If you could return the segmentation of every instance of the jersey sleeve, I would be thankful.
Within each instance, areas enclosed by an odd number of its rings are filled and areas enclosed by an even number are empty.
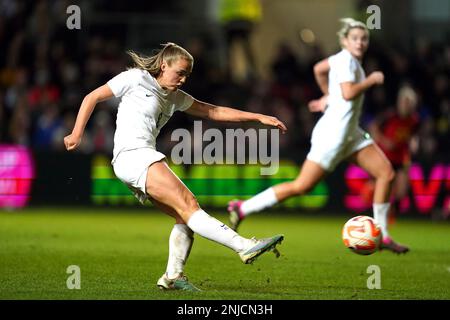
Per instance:
[[[176,102],[175,100],[176,111],[184,111],[190,108],[192,105],[194,101],[194,99],[192,96],[181,90],[177,90],[176,95]]]
[[[335,72],[337,79],[336,79],[338,83],[351,82],[355,82],[356,80],[357,64],[349,55],[339,54],[331,57],[329,59],[330,68],[332,68],[337,72]]]
[[[107,84],[109,86],[115,97],[120,97],[126,94],[132,87],[135,82],[135,70],[131,69],[130,70],[124,71],[117,75],[113,78],[108,81]]]

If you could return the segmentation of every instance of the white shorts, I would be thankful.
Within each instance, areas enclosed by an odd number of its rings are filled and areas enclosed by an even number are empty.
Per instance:
[[[149,198],[148,194],[146,192],[146,183],[148,167],[152,164],[165,158],[165,155],[151,148],[140,148],[121,152],[120,152],[112,164],[113,164],[113,168],[116,175],[122,182],[124,182],[142,204]]]
[[[326,171],[333,171],[340,162],[346,159],[354,153],[374,143],[374,142],[368,133],[359,128],[356,129],[345,137],[345,141],[333,141],[333,138],[329,133],[326,135],[321,131],[313,133],[313,137],[311,140],[311,148],[306,159],[316,162]]]

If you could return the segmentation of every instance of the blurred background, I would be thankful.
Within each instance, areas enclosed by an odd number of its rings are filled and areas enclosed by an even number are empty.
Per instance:
[[[280,137],[280,170],[275,176],[261,177],[253,165],[217,165],[173,166],[176,172],[198,197],[201,205],[224,209],[227,201],[237,196],[247,197],[276,182],[294,178],[309,149],[311,130],[320,115],[308,112],[307,102],[321,96],[312,71],[315,63],[340,50],[336,33],[340,27],[339,18],[350,17],[366,22],[375,17],[369,7],[375,5],[379,8],[380,28],[371,30],[369,49],[363,62],[366,74],[376,70],[385,72],[385,84],[366,91],[361,125],[373,135],[384,149],[398,155],[396,167],[404,173],[398,187],[396,214],[421,215],[437,219],[448,219],[450,212],[450,170],[449,155],[450,95],[449,84],[450,62],[450,2],[443,0],[400,0],[396,1],[332,0],[199,0],[129,1],[107,0],[85,1],[43,0],[39,1],[0,0],[0,168],[0,207],[7,210],[27,206],[139,206],[126,187],[116,180],[110,165],[118,100],[112,99],[97,106],[87,127],[80,150],[74,153],[65,153],[63,137],[71,132],[83,96],[132,65],[125,51],[130,49],[149,55],[163,43],[174,42],[186,48],[195,57],[194,70],[183,89],[198,99],[213,103],[276,116],[286,123],[290,132]],[[361,212],[371,207],[371,180],[359,168],[344,163],[309,195],[290,200],[281,205],[296,211]],[[172,147],[171,134],[176,127],[192,130],[194,118],[178,112],[159,134],[158,149],[169,157]],[[67,10],[72,4],[79,7],[79,28],[68,28],[76,12]],[[233,129],[233,125],[204,122],[203,128]]]

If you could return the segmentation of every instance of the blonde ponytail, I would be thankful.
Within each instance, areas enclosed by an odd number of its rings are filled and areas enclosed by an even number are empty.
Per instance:
[[[193,57],[187,50],[176,44],[171,42],[165,43],[167,44],[162,44],[163,48],[157,51],[154,55],[150,56],[141,55],[131,50],[127,51],[127,53],[132,59],[134,63],[134,67],[137,68],[148,71],[152,76],[156,77],[160,74],[161,70],[161,65],[163,61],[166,61],[169,66],[175,61],[181,58],[186,60],[190,62],[192,70],[194,61]]]

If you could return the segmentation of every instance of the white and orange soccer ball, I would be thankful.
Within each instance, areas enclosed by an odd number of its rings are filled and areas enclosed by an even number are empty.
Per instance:
[[[379,249],[382,238],[382,232],[377,222],[372,217],[361,215],[349,219],[345,224],[342,230],[342,238],[345,246],[354,252],[361,255],[369,255],[375,252]]]

